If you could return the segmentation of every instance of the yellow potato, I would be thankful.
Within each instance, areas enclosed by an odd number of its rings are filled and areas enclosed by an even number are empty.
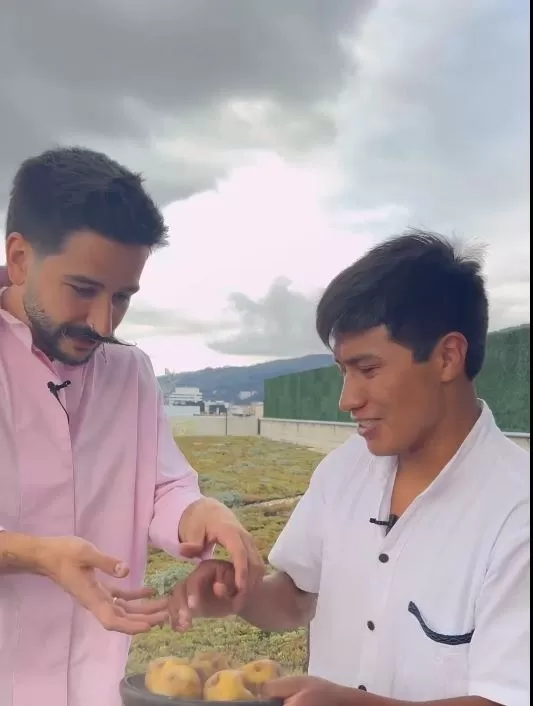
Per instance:
[[[205,701],[226,701],[230,702],[249,701],[255,701],[255,695],[245,687],[244,677],[241,671],[228,669],[224,670],[218,672],[208,679],[204,687],[203,695]]]
[[[192,660],[191,664],[197,671],[203,683],[215,674],[220,671],[230,669],[232,668],[231,660],[227,655],[221,652],[211,651],[197,653]]]
[[[148,690],[155,694],[177,698],[201,699],[202,693],[202,686],[200,678],[195,669],[184,660],[176,657],[161,657],[150,663],[145,676],[145,685]]]
[[[267,683],[282,676],[282,671],[281,667],[276,661],[269,659],[260,659],[246,664],[239,669],[243,673],[245,685],[251,692],[258,696],[261,695],[262,687]]]

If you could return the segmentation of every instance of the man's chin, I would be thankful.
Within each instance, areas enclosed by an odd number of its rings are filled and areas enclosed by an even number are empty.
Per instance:
[[[69,350],[58,350],[56,356],[56,360],[70,366],[77,366],[85,364],[86,362],[90,360],[99,347],[99,343],[90,347],[86,346],[81,347],[75,346],[69,346]]]
[[[377,457],[383,457],[392,456],[396,455],[396,451],[391,444],[386,442],[387,441],[383,439],[378,437],[371,439],[365,439],[367,447],[371,454]]]
[[[367,447],[370,452],[373,456],[380,457],[384,457],[392,455],[389,451],[382,446],[378,444],[367,443]]]

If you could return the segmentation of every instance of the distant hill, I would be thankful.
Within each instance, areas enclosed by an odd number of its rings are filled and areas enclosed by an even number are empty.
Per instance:
[[[333,361],[332,356],[328,354],[320,354],[290,359],[281,359],[251,366],[239,366],[215,368],[207,368],[202,370],[165,375],[158,378],[160,386],[164,392],[171,392],[176,386],[197,387],[202,391],[204,399],[219,400],[238,404],[241,400],[238,394],[243,391],[254,393],[243,402],[245,403],[264,401],[264,380],[284,375],[315,369],[331,365]]]

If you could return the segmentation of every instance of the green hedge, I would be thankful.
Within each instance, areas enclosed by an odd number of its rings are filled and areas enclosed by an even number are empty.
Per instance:
[[[478,395],[489,404],[501,429],[507,431],[530,432],[530,325],[496,332],[490,334],[484,367],[477,381]]]
[[[485,365],[477,381],[478,394],[489,404],[500,427],[506,431],[530,432],[530,325],[494,332],[489,335]],[[334,365],[323,368],[274,378],[265,381],[265,417],[287,419],[304,419],[326,421],[350,421],[349,415],[341,413],[337,407],[342,385],[340,374]]]

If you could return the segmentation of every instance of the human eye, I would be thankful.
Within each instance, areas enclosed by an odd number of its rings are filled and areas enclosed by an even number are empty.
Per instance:
[[[129,303],[131,299],[132,295],[131,293],[119,293],[114,296],[114,302],[117,304],[121,305],[125,305]]]
[[[372,366],[365,366],[360,368],[360,372],[367,378],[370,379],[374,377],[378,373],[379,367],[376,365]]]
[[[75,292],[78,297],[85,299],[90,299],[94,297],[97,293],[95,288],[86,286],[82,286],[70,284],[70,288]]]

